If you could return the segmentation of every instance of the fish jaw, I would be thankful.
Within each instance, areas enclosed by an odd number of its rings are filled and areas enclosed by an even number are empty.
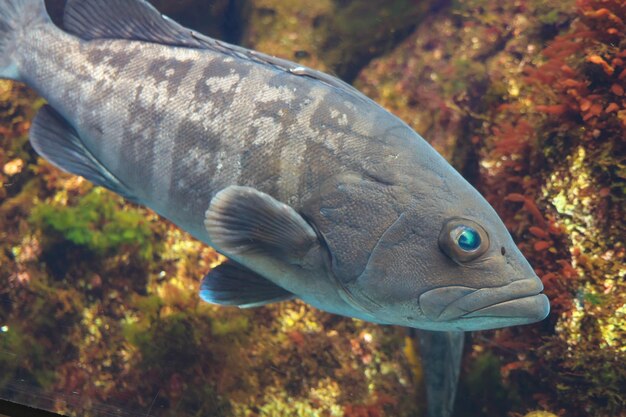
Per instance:
[[[550,309],[548,298],[542,293],[543,285],[538,278],[534,277],[515,281],[503,286],[477,289],[460,286],[451,286],[435,288],[425,292],[419,298],[419,305],[425,317],[434,324],[464,330],[483,330],[508,326],[533,323],[543,320],[548,314]]]

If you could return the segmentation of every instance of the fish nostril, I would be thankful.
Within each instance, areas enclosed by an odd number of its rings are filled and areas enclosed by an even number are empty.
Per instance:
[[[501,249],[501,254],[504,256],[506,254],[506,250],[504,246],[502,246]]]

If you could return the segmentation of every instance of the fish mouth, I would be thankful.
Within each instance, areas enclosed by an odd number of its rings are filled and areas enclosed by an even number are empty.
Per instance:
[[[485,318],[504,319],[509,318],[516,322],[520,319],[525,323],[531,323],[542,320],[549,314],[549,300],[542,292],[544,286],[538,278],[530,278],[514,281],[504,286],[478,289],[460,286],[452,286],[436,288],[423,293],[419,298],[420,307],[425,316],[429,319],[436,322],[442,322],[460,319],[468,319]]]

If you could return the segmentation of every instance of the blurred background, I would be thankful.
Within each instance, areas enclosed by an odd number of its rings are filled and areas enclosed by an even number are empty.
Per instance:
[[[455,416],[520,416],[542,409],[560,416],[626,416],[626,95],[626,3],[622,0],[447,0],[155,0],[154,5],[175,20],[211,36],[301,63],[340,76],[407,122],[452,163],[494,206],[544,283],[553,309],[548,319],[535,325],[467,334]],[[297,301],[248,310],[210,306],[201,302],[197,294],[201,278],[223,258],[154,214],[80,178],[60,172],[36,156],[26,138],[31,119],[44,102],[34,92],[15,82],[0,80],[0,397],[74,416],[351,417],[418,417],[426,414],[424,380],[418,341],[412,332],[401,327],[381,326],[323,313]],[[50,13],[58,19],[61,1],[49,1]]]

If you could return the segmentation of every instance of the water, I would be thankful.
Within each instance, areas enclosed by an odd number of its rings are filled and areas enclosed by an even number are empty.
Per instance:
[[[296,300],[248,310],[207,305],[197,297],[201,278],[224,259],[153,213],[38,160],[26,139],[29,123],[41,102],[31,90],[7,81],[0,81],[0,183],[0,398],[72,416],[332,417],[427,416],[425,384],[436,385],[433,373],[440,376],[462,367],[455,416],[521,416],[535,409],[564,410],[566,415],[624,415],[626,312],[624,228],[624,130],[623,75],[624,35],[606,32],[617,22],[604,9],[626,21],[626,12],[619,1],[544,2],[539,0],[502,3],[483,1],[331,1],[309,2],[258,0],[190,0],[182,2],[157,2],[157,6],[182,23],[220,38],[338,75],[402,118],[420,133],[490,200],[546,286],[553,313],[542,324],[467,334],[462,364],[457,366],[453,352],[460,353],[459,337],[433,352],[422,346],[431,361],[421,364],[419,333],[399,327],[378,325],[327,314]],[[585,26],[574,22],[582,15]]]

